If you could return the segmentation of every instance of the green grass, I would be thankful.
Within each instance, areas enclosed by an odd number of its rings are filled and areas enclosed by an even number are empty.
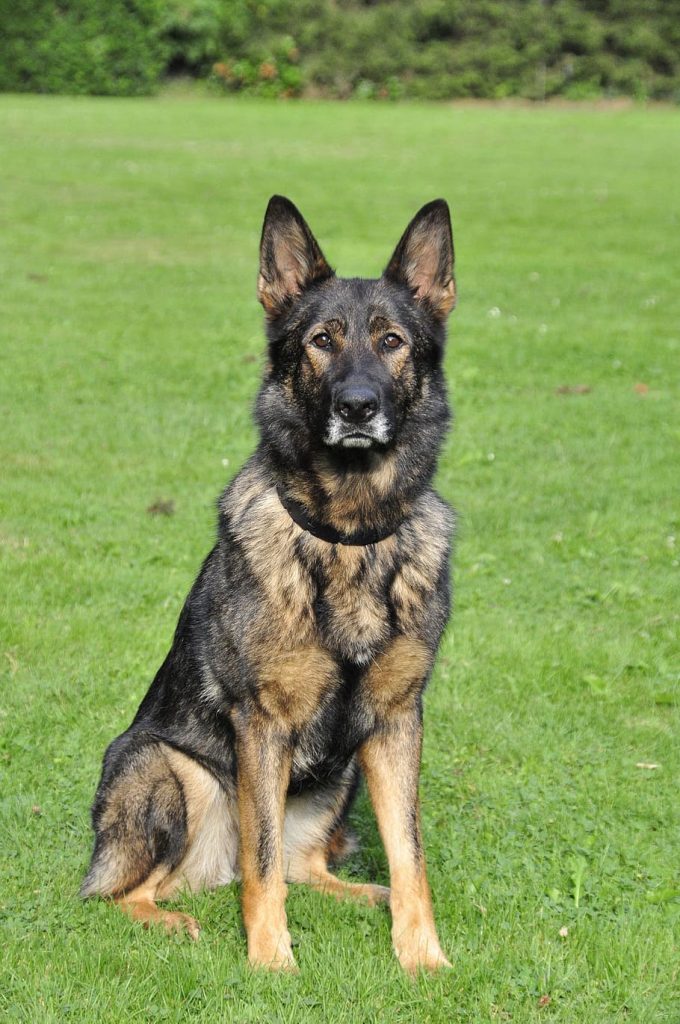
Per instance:
[[[674,1022],[680,1021],[680,874],[678,866],[678,446],[680,114],[677,110],[257,104],[207,100],[119,101],[0,97],[1,566],[3,607],[0,640],[0,1018],[5,1021],[473,1022]],[[454,613],[427,697],[423,778],[424,830],[440,936],[456,968],[443,976],[407,981],[391,953],[388,915],[291,888],[287,909],[301,975],[276,978],[248,971],[236,887],[178,901],[204,925],[200,943],[143,931],[105,903],[80,903],[75,894],[91,848],[88,813],[105,744],[126,726],[168,646],[183,598],[214,536],[215,497],[255,444],[250,412],[263,362],[261,315],[254,293],[259,228],[267,199],[276,190],[298,202],[335,266],[344,274],[377,274],[416,207],[438,194],[451,201],[458,256],[459,308],[453,318],[447,363],[457,419],[438,474],[440,489],[459,511]],[[367,800],[362,796],[353,817],[363,848],[346,870],[357,877],[386,880],[386,865]],[[157,499],[175,501],[171,517],[147,514]]]

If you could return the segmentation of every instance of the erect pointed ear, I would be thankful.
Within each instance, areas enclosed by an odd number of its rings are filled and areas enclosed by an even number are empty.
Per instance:
[[[270,199],[265,216],[260,246],[260,268],[258,280],[258,297],[269,317],[273,318],[280,314],[290,302],[312,284],[332,276],[333,272],[306,222],[294,204],[284,197],[276,195]]]
[[[407,285],[413,292],[415,298],[426,302],[438,319],[445,319],[455,306],[456,294],[453,272],[454,264],[454,250],[449,210],[446,200],[438,199],[424,205],[411,221],[398,244],[383,276],[394,281]]]

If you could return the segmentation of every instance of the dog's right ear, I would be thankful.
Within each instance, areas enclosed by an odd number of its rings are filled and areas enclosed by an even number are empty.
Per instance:
[[[399,242],[384,272],[384,277],[405,285],[411,290],[415,299],[424,302],[437,318],[444,321],[456,304],[456,292],[454,277],[454,250],[449,208],[445,200],[439,199],[424,205],[411,221]]]
[[[273,319],[280,315],[293,300],[312,284],[333,276],[333,272],[306,222],[294,204],[284,197],[276,195],[270,199],[265,216],[260,246],[260,268],[258,280],[258,297],[268,317]]]

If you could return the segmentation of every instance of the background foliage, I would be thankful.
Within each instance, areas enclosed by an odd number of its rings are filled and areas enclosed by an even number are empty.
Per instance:
[[[167,47],[160,34],[162,6],[159,0],[25,0],[0,0],[0,90],[35,92],[110,95],[134,95],[150,93],[155,89],[165,68]]]
[[[517,95],[538,99],[559,95],[574,99],[608,95],[680,99],[680,0],[418,0],[147,0],[0,0],[0,90],[132,95],[153,92],[165,77],[180,74],[212,81],[221,89],[267,96],[323,95],[341,98],[500,98]]]

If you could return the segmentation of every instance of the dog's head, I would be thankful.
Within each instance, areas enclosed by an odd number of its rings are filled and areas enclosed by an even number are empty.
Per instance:
[[[294,447],[297,453],[322,449],[335,456],[358,457],[359,450],[379,452],[397,444],[406,422],[422,407],[445,401],[440,369],[447,317],[455,304],[454,253],[448,206],[444,200],[436,200],[423,207],[410,222],[380,279],[340,279],[334,274],[304,218],[289,200],[275,195],[268,204],[261,238],[258,296],[266,312],[269,342],[269,368],[258,406],[260,424],[278,449]]]

